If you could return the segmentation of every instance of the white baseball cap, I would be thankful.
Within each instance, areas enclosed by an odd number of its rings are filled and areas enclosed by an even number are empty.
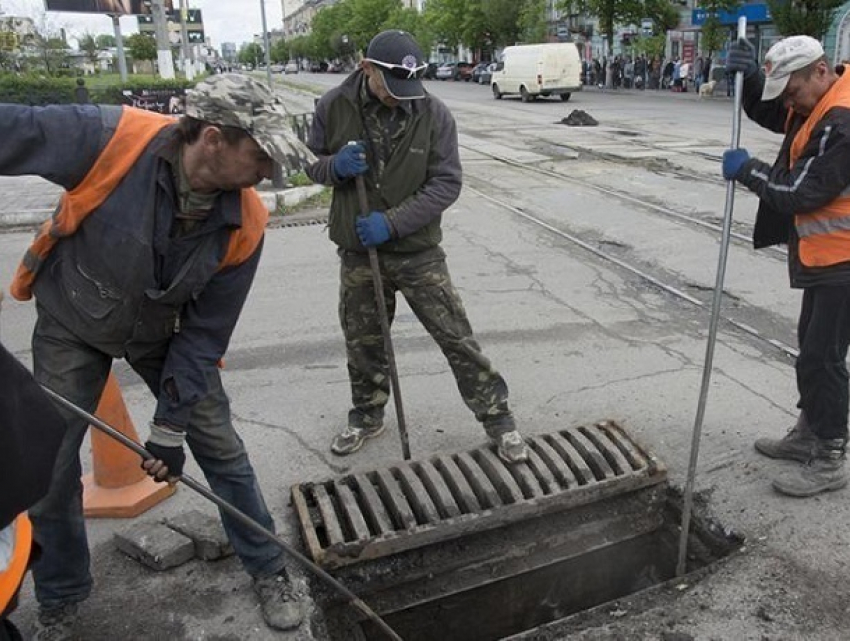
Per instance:
[[[809,36],[799,35],[786,38],[776,43],[768,50],[764,64],[765,80],[761,100],[766,101],[772,100],[780,96],[785,89],[792,73],[801,69],[818,60],[824,56],[824,50],[819,41]]]

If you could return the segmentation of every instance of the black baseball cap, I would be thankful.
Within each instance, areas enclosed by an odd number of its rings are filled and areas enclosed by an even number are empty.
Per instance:
[[[373,64],[381,71],[387,90],[391,96],[399,100],[423,99],[425,94],[421,79],[427,67],[421,49],[409,33],[401,30],[388,30],[380,33],[373,38],[368,46],[365,59]]]

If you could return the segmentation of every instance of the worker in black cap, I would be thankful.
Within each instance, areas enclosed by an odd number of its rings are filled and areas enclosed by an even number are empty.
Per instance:
[[[527,460],[527,450],[508,405],[508,389],[504,379],[490,364],[474,337],[459,294],[453,287],[441,246],[441,216],[459,197],[462,181],[456,123],[445,104],[424,90],[421,79],[428,66],[419,46],[408,32],[388,29],[372,38],[359,69],[318,101],[309,146],[319,159],[306,169],[313,182],[334,186],[328,230],[341,258],[340,319],[346,343],[352,403],[347,422],[332,441],[331,452],[347,456],[384,431],[383,418],[390,391],[388,364],[375,297],[367,247],[377,248],[390,323],[395,310],[395,291],[400,291],[416,315],[447,357],[462,397],[495,444],[500,457],[509,463]],[[354,178],[364,176],[371,212],[362,217]]]

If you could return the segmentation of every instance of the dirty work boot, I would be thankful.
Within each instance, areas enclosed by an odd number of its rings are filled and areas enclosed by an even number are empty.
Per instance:
[[[289,630],[297,628],[301,623],[304,615],[302,610],[302,606],[284,569],[278,573],[268,576],[254,578],[253,588],[258,597],[264,620],[269,627],[280,630]]]
[[[497,452],[499,457],[506,463],[510,464],[527,461],[528,457],[527,447],[522,437],[518,431],[515,429],[510,431],[503,433],[494,439],[497,445]]]
[[[847,471],[845,467],[845,439],[818,440],[816,451],[816,455],[806,464],[787,471],[775,479],[772,484],[775,490],[782,494],[795,497],[809,497],[828,491],[839,490],[846,486],[848,482]]]
[[[385,428],[383,424],[369,427],[362,427],[346,426],[343,431],[334,437],[331,446],[332,453],[340,456],[344,456],[355,452],[361,448],[365,440],[370,438],[374,438],[382,434]]]
[[[792,460],[807,463],[813,458],[818,441],[817,437],[811,430],[802,411],[796,425],[789,430],[785,437],[780,439],[762,438],[755,441],[754,446],[758,452],[771,458]]]
[[[32,637],[33,641],[80,641],[81,637],[74,633],[78,618],[78,606],[75,602],[50,609],[39,607],[35,635]]]

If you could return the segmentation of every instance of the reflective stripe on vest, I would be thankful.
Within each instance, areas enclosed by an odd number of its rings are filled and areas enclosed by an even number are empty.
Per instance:
[[[81,183],[71,191],[64,194],[53,217],[42,225],[19,265],[10,286],[10,292],[15,299],[24,301],[32,298],[32,286],[39,270],[47,256],[59,240],[76,232],[86,217],[107,199],[157,134],[165,127],[175,123],[175,118],[125,106],[115,132]],[[242,226],[231,234],[225,257],[219,268],[240,264],[252,255],[263,235],[269,214],[255,190],[251,188],[241,190]]]
[[[14,550],[9,564],[5,571],[0,571],[0,612],[4,611],[19,588],[21,584],[28,565],[32,543],[32,529],[31,524],[26,514],[20,514],[13,523],[14,533]]]
[[[817,210],[806,214],[799,214],[794,217],[796,231],[799,238],[799,257],[802,264],[807,267],[824,267],[850,261],[850,194],[846,185],[841,194],[834,200]],[[829,110],[835,107],[850,109],[850,68],[833,85],[821,99],[795,136],[790,149],[790,165],[793,166],[810,140],[812,132]]]

